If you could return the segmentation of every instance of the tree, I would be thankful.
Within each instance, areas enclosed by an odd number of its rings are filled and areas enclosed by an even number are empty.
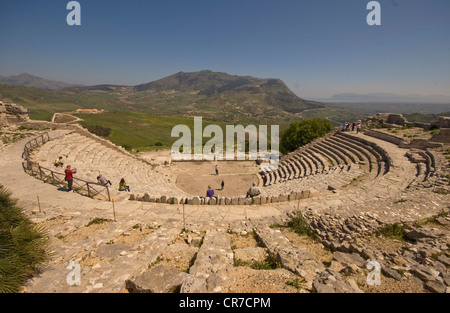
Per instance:
[[[298,148],[305,145],[309,143],[315,139],[323,136],[330,132],[333,128],[333,125],[328,120],[315,118],[314,119],[304,120],[297,122],[291,123],[290,126],[281,133],[280,152],[284,154],[294,151]]]

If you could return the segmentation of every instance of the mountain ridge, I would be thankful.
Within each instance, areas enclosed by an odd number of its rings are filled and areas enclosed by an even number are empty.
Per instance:
[[[341,93],[332,95],[330,98],[317,98],[318,101],[335,103],[344,102],[356,102],[379,103],[398,103],[407,102],[418,103],[422,102],[435,103],[450,103],[450,96],[440,95],[421,95],[419,94],[405,95],[390,93],[370,93],[364,94],[356,93],[352,93]]]
[[[18,86],[30,87],[47,90],[61,90],[68,87],[74,86],[73,84],[65,83],[67,82],[58,81],[47,79],[27,73],[23,73],[13,76],[0,76],[0,84],[5,84],[9,85]]]
[[[180,116],[200,116],[230,121],[237,121],[242,118],[253,121],[266,120],[275,120],[286,121],[298,118],[298,114],[306,110],[315,109],[325,107],[322,103],[303,99],[294,94],[282,80],[273,78],[258,78],[250,76],[241,76],[207,70],[195,72],[179,72],[151,82],[132,86],[106,84],[91,86],[70,86],[46,95],[39,91],[27,90],[20,91],[12,88],[2,87],[4,97],[18,100],[38,110],[42,110],[43,104],[49,112],[48,104],[37,102],[36,94],[40,94],[42,101],[50,101],[57,105],[57,109],[78,107],[87,108],[93,107],[108,110],[132,110],[155,115]]]

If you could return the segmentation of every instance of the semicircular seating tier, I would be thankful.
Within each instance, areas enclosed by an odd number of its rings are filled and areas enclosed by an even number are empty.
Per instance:
[[[393,161],[386,150],[370,138],[366,138],[338,131],[329,134],[312,142],[281,158],[277,170],[258,173],[263,186],[262,193],[269,195],[308,189],[325,190],[331,187],[339,188],[348,184],[353,180],[363,175],[376,179],[388,174],[393,165]]]
[[[123,177],[133,193],[150,193],[156,196],[191,196],[175,186],[175,179],[161,167],[156,168],[148,163],[133,156],[127,153],[123,153],[119,151],[83,135],[77,132],[73,132],[60,138],[55,139],[46,143],[37,150],[32,157],[33,161],[37,162],[43,167],[59,172],[63,173],[66,165],[70,165],[78,171],[75,177],[88,181],[97,182],[97,176],[101,174],[112,183],[110,190],[114,191],[118,191],[119,182]],[[55,168],[53,164],[58,156],[63,156],[64,168]]]

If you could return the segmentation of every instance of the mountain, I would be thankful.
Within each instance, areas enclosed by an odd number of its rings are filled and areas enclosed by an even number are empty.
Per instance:
[[[43,78],[26,73],[21,74],[16,76],[9,76],[5,77],[0,75],[0,84],[5,84],[9,85],[30,87],[48,90],[60,90],[67,87],[74,86],[64,82],[45,79]]]
[[[58,90],[48,90],[19,86],[0,84],[0,96],[28,108],[32,115],[47,117],[55,112],[59,112],[83,108],[95,108],[110,111],[116,110],[138,112],[152,115],[169,116],[182,116],[186,117],[199,116],[214,121],[249,123],[264,123],[277,121],[282,125],[301,118],[300,114],[306,110],[321,109],[325,107],[323,103],[303,99],[294,94],[281,79],[265,78],[257,78],[249,76],[239,76],[205,70],[197,72],[188,73],[180,72],[155,81],[134,86],[115,85],[77,86],[71,86]],[[24,78],[21,82],[26,83]]]
[[[284,82],[279,79],[264,79],[246,76],[231,75],[224,73],[205,70],[203,71],[188,73],[180,72],[159,80],[135,86],[136,91],[141,92],[187,92],[194,93],[199,96],[205,96],[211,99],[216,98],[226,99],[229,102],[240,97],[249,100],[258,98],[263,100],[263,105],[270,106],[277,108],[289,113],[298,113],[308,109],[313,109],[323,107],[319,102],[309,101],[300,98],[289,89]]]

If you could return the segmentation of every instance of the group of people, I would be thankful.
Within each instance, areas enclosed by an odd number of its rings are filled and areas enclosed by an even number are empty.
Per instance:
[[[73,175],[77,173],[77,169],[75,168],[72,169],[71,165],[67,165],[65,170],[64,172],[65,176],[65,180],[67,183],[69,192],[72,191],[73,193]],[[103,186],[112,185],[111,181],[106,178],[101,174],[100,173],[98,177],[97,175],[97,182]],[[130,188],[127,184],[124,178],[122,178],[119,183],[119,191],[123,191],[130,192]],[[56,167],[63,167],[64,163],[63,162],[63,157],[61,156],[55,160],[54,165]]]
[[[246,198],[252,198],[257,196],[261,194],[261,193],[260,189],[256,186],[256,183],[253,183],[251,188],[247,191]],[[207,198],[211,198],[215,197],[215,190],[211,188],[210,184],[206,193],[206,195]],[[221,190],[224,190],[224,181],[222,180],[221,186]]]
[[[252,198],[257,196],[261,194],[261,193],[260,189],[256,186],[256,183],[253,183],[251,188],[247,191],[246,197],[248,198]],[[211,198],[215,197],[215,191],[209,184],[208,189],[206,192],[206,198]],[[218,176],[219,174],[219,167],[216,163],[215,168],[215,175]],[[225,184],[223,179],[221,182],[221,189],[219,190],[223,191],[224,190],[224,186]]]
[[[342,131],[350,131],[350,127],[352,132],[355,131],[355,127],[357,135],[360,131],[362,126],[360,122],[351,124],[347,122],[344,122],[342,126]]]
[[[106,178],[101,174],[99,174],[99,176],[97,178],[98,183],[102,185],[103,186],[107,186],[108,184],[112,186],[112,185],[111,181]],[[130,188],[125,181],[124,177],[123,179],[122,177],[119,183],[119,191],[123,191],[130,192]]]

